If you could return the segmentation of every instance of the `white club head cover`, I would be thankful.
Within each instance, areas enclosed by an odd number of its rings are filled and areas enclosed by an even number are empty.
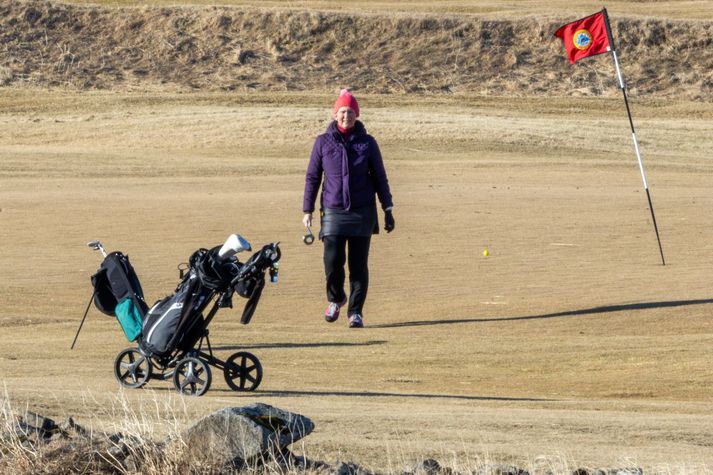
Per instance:
[[[226,259],[231,257],[237,253],[247,250],[250,251],[251,247],[250,243],[241,236],[236,234],[231,234],[227,239],[219,251],[218,254],[222,259]]]

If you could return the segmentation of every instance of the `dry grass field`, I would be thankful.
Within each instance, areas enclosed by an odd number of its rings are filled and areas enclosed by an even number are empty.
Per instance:
[[[0,378],[11,403],[59,418],[70,415],[103,428],[122,421],[122,403],[145,415],[158,434],[221,407],[261,401],[311,416],[318,427],[301,450],[324,460],[350,459],[375,469],[398,470],[429,454],[446,461],[507,460],[533,468],[635,465],[665,473],[702,473],[713,468],[711,280],[713,259],[712,172],[713,108],[710,104],[667,101],[637,101],[633,107],[667,261],[662,267],[620,99],[511,99],[467,96],[360,96],[364,122],[381,143],[395,198],[396,232],[375,237],[371,259],[372,281],[363,331],[348,330],[344,321],[329,325],[321,319],[324,303],[320,245],[303,246],[300,208],[304,169],[314,136],[326,126],[332,96],[319,94],[133,93],[11,89],[0,90],[0,299]],[[116,322],[92,310],[74,352],[68,349],[91,291],[89,280],[101,259],[84,245],[93,238],[130,255],[150,302],[171,292],[177,281],[176,265],[198,248],[217,245],[231,232],[240,232],[255,245],[280,239],[283,250],[280,284],[268,287],[252,324],[239,325],[239,308],[223,310],[211,327],[212,342],[222,356],[242,348],[259,355],[266,378],[256,394],[232,393],[217,372],[209,394],[196,399],[178,397],[167,383],[152,381],[144,390],[120,391],[111,373],[114,356],[127,345]]]
[[[360,94],[454,94],[520,97],[576,96],[619,97],[612,61],[602,57],[571,66],[562,53],[562,44],[552,33],[565,22],[601,9],[600,5],[583,4],[578,11],[568,11],[563,4],[542,2],[507,4],[491,16],[430,12],[423,1],[411,11],[392,10],[377,2],[381,9],[368,14],[358,10],[332,12],[320,10],[324,5],[318,2],[309,11],[284,8],[258,8],[251,5],[119,8],[51,3],[41,0],[0,2],[0,86],[67,88],[85,90],[143,91],[149,89],[212,92],[315,92],[332,94],[337,85],[347,85]],[[632,97],[709,101],[713,94],[713,2],[694,4],[711,8],[707,14],[692,6],[679,10],[690,14],[669,16],[667,11],[682,2],[625,2],[611,6],[612,29]],[[637,15],[643,6],[651,16]],[[435,2],[437,8],[452,5]]]
[[[150,5],[175,6],[212,6],[216,5],[278,10],[310,10],[350,12],[425,14],[441,13],[452,14],[466,14],[501,18],[506,17],[538,16],[547,15],[568,16],[587,15],[602,8],[602,2],[587,0],[574,3],[566,0],[520,0],[513,2],[504,2],[500,0],[440,0],[436,1],[414,0],[356,0],[348,2],[336,2],[327,0],[156,0]],[[688,18],[709,20],[713,14],[713,3],[709,0],[657,0],[653,1],[631,0],[609,0],[605,6],[615,14],[622,14],[652,17],[679,18]],[[139,0],[70,0],[65,3],[118,7],[147,5],[146,1]]]
[[[713,473],[713,239],[713,137],[711,1],[611,1],[607,5],[621,39],[625,72],[632,88],[632,107],[666,259],[662,266],[624,108],[607,57],[570,67],[558,58],[560,44],[526,42],[530,29],[549,41],[553,23],[599,11],[601,3],[530,0],[517,2],[473,1],[159,1],[150,4],[180,7],[169,11],[138,1],[71,2],[82,6],[9,0],[0,3],[0,393],[0,414],[6,405],[109,430],[131,427],[158,438],[218,408],[263,402],[312,417],[317,429],[295,451],[323,461],[351,460],[378,471],[401,472],[423,457],[434,457],[462,472],[484,462],[511,462],[537,473],[564,473],[578,467],[643,467],[647,473],[686,474]],[[197,248],[215,246],[236,231],[257,247],[279,239],[283,252],[279,285],[268,286],[251,325],[239,325],[241,305],[220,312],[211,326],[211,342],[220,357],[245,349],[260,357],[266,374],[257,393],[233,393],[216,370],[210,391],[201,398],[179,397],[168,382],[152,381],[142,390],[120,390],[111,372],[115,355],[128,345],[117,323],[92,308],[75,350],[68,349],[92,291],[89,279],[101,258],[84,244],[95,239],[130,256],[150,303],[174,291],[179,265]],[[349,330],[344,319],[329,325],[321,317],[325,304],[321,244],[302,244],[301,209],[304,174],[314,137],[325,129],[336,92],[343,85],[355,86],[365,125],[381,145],[394,196],[396,230],[373,239],[364,330]],[[373,46],[370,38],[383,33],[386,45],[353,52],[348,69],[332,27],[352,30],[354,41]]]

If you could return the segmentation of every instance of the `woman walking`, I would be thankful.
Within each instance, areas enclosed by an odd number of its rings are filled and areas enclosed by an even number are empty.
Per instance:
[[[395,227],[392,198],[384,165],[376,140],[368,134],[362,122],[358,121],[359,107],[356,99],[348,90],[343,89],[333,105],[333,120],[322,135],[317,136],[311,155],[306,175],[303,205],[303,225],[311,227],[316,198],[321,184],[321,227],[319,235],[324,244],[324,262],[328,305],[324,317],[327,322],[334,322],[338,319],[341,307],[348,303],[348,322],[350,328],[360,328],[364,326],[363,307],[366,299],[369,279],[368,260],[371,235],[378,233],[376,195],[384,212],[385,230],[390,233]],[[350,293],[348,299],[344,290],[346,261],[349,269]]]

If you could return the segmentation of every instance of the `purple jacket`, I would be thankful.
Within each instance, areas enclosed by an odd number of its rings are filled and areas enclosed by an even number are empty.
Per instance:
[[[323,174],[322,207],[348,210],[374,204],[376,193],[383,209],[393,206],[392,198],[384,165],[376,140],[366,133],[366,129],[361,122],[357,121],[353,132],[346,142],[336,127],[336,121],[332,121],[324,134],[318,136],[313,147],[306,175],[303,208],[303,213],[314,212],[315,203]]]

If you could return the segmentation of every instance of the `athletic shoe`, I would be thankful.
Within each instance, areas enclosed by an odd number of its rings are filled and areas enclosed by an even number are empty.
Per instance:
[[[326,321],[330,323],[334,322],[338,319],[340,312],[341,307],[348,303],[346,298],[340,303],[330,302],[326,308],[324,317]]]
[[[349,328],[363,328],[364,325],[363,322],[362,316],[359,314],[354,314],[349,317]]]

